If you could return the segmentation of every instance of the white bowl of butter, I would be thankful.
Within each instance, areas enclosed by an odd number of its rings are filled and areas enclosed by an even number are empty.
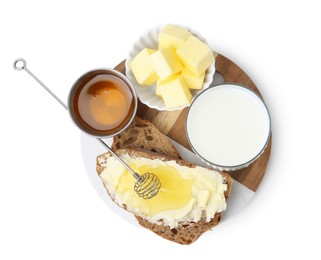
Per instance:
[[[205,72],[204,80],[203,84],[202,89],[190,89],[191,99],[188,103],[181,106],[171,107],[167,106],[162,98],[157,93],[157,84],[155,83],[148,86],[140,84],[137,81],[130,66],[130,64],[135,57],[145,48],[156,50],[159,48],[159,35],[163,28],[169,25],[159,25],[148,30],[137,39],[130,51],[127,59],[125,64],[126,66],[126,77],[130,80],[136,91],[138,97],[140,101],[150,107],[161,111],[165,110],[169,111],[180,110],[184,108],[189,106],[190,104],[198,94],[209,86],[213,80],[213,76],[215,72],[215,61],[209,66]],[[191,34],[200,40],[204,43],[208,45],[207,40],[197,32],[187,27],[178,25],[185,29],[191,32]]]
[[[247,167],[257,159],[263,153],[269,142],[271,131],[271,122],[269,113],[267,108],[260,96],[248,88],[240,85],[227,83],[208,88],[197,97],[192,103],[187,114],[186,125],[186,131],[189,143],[196,154],[210,166],[218,170],[232,171]]]

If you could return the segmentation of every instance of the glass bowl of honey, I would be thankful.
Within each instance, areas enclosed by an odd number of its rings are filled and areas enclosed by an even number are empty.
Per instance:
[[[76,125],[83,131],[91,136],[100,137],[111,137],[116,135],[121,132],[129,126],[136,114],[137,106],[137,98],[136,93],[131,83],[123,74],[116,70],[112,69],[95,69],[84,74],[75,82],[70,91],[68,99],[68,108],[70,116]]]

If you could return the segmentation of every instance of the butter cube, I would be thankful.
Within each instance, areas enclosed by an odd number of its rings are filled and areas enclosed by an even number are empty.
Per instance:
[[[154,83],[155,83],[158,78],[158,76],[154,69],[150,58],[151,54],[155,53],[156,51],[152,49],[145,48],[140,52],[138,53],[130,63],[129,65],[138,83],[142,85],[150,85]]]
[[[182,73],[183,78],[187,85],[189,89],[194,89],[198,90],[203,88],[204,79],[205,75],[205,71],[199,76],[196,75],[187,69],[185,68],[183,68]]]
[[[150,56],[152,64],[154,68],[160,79],[164,79],[178,72],[182,69],[182,65],[178,59],[176,55],[174,50],[170,47],[166,47],[164,48],[159,50],[155,52]]]
[[[169,108],[180,107],[190,103],[191,101],[192,96],[181,75],[177,75],[179,76],[174,77],[159,84],[159,92],[161,95],[164,101],[165,105]]]
[[[178,76],[180,74],[176,74],[172,75],[165,79],[158,79],[156,83],[156,95],[160,97],[162,97],[161,92],[161,85],[167,81],[171,80]]]
[[[214,59],[213,53],[209,47],[195,36],[189,36],[186,42],[182,46],[177,49],[176,53],[178,57],[184,66],[188,69],[195,74],[199,76],[213,63]]]
[[[191,34],[188,30],[178,26],[172,25],[167,25],[167,26],[163,28],[159,35],[159,49],[169,46],[174,47],[172,48],[176,49],[182,45],[187,39]]]

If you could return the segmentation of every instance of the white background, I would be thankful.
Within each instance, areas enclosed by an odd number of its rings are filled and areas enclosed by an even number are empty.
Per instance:
[[[320,166],[321,157],[320,148],[321,116],[320,71],[321,49],[320,31],[321,17],[318,1],[166,1],[93,1],[2,1],[0,5],[0,110],[1,116],[0,169],[0,259],[110,259],[112,255],[118,258],[139,259],[203,259],[207,257],[215,259],[266,259],[298,257],[308,259],[320,259]],[[29,69],[37,75],[65,101],[72,83],[85,71],[98,67],[112,67],[124,59],[133,41],[148,28],[163,23],[174,23],[186,25],[200,32],[209,42],[213,49],[231,59],[244,69],[259,87],[271,112],[273,127],[273,149],[266,175],[253,201],[238,215],[208,232],[191,246],[181,246],[160,238],[149,231],[126,222],[105,205],[90,184],[83,165],[80,147],[80,132],[71,122],[65,110],[32,79],[24,72],[15,72],[12,67],[13,60],[19,57],[26,58]]]

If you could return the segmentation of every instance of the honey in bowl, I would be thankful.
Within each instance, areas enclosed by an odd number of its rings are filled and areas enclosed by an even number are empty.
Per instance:
[[[69,100],[69,110],[72,117],[75,122],[81,129],[89,134],[96,136],[112,136],[122,131],[131,121],[136,111],[137,102],[136,97],[130,84],[126,78],[116,71],[110,70],[97,70],[88,73],[81,77],[74,85],[70,93]]]

